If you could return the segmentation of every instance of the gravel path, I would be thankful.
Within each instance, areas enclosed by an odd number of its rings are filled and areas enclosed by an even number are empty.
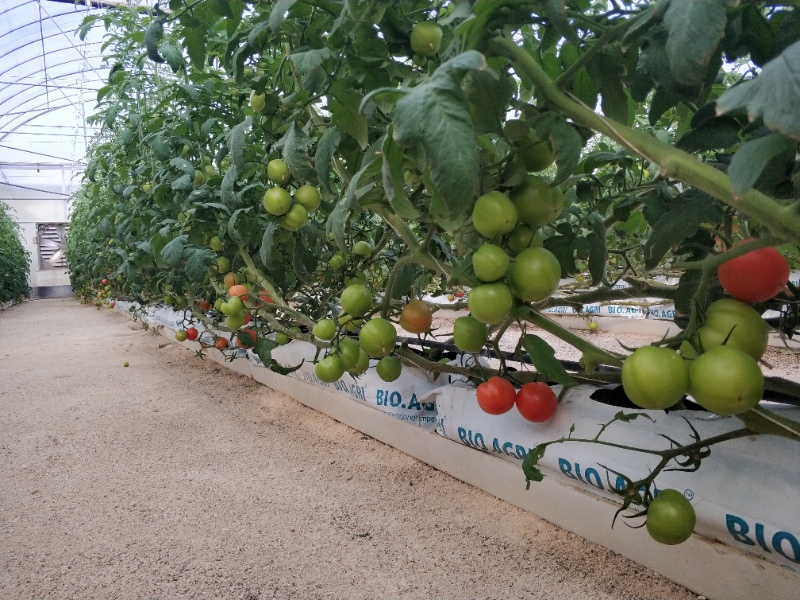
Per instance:
[[[143,330],[120,315],[67,300],[39,300],[0,313],[0,597],[5,599],[178,598],[363,598],[692,599],[697,596],[642,567],[454,479],[290,399]]]

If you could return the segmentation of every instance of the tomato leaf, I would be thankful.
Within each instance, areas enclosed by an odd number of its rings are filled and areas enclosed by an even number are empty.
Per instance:
[[[727,0],[693,0],[692,2],[672,1],[664,14],[663,22],[668,34],[666,49],[672,75],[679,84],[695,88],[702,88],[707,74],[712,56],[724,34],[727,20],[726,11]]]
[[[311,141],[307,134],[297,125],[297,122],[293,122],[291,126],[282,139],[283,147],[282,157],[292,176],[304,182],[317,183],[317,174],[308,157],[308,151],[311,145]]]
[[[747,411],[736,416],[750,429],[760,433],[775,435],[792,439],[796,441],[800,441],[800,423],[784,417],[774,411],[769,410],[760,406],[757,406]]]
[[[174,73],[176,73],[185,66],[185,60],[180,50],[172,44],[161,44],[160,49],[161,53]]]
[[[327,129],[318,142],[314,162],[320,185],[329,192],[333,191],[330,183],[331,165],[334,153],[341,141],[341,136],[337,126],[334,125]]]
[[[270,221],[265,230],[262,238],[262,242],[259,254],[261,261],[265,268],[270,269],[272,268],[272,255],[275,244],[274,239],[274,235],[277,229],[277,225],[274,221]]]
[[[382,178],[384,190],[391,206],[395,213],[404,219],[413,220],[418,219],[421,214],[415,207],[408,198],[403,184],[404,180],[402,171],[403,151],[392,139],[392,125],[390,125],[382,147],[383,160],[382,167]]]
[[[244,121],[233,127],[227,136],[227,143],[230,150],[232,161],[240,171],[244,171],[244,154],[245,136],[252,123],[252,118],[248,115]]]
[[[159,16],[152,20],[145,31],[144,42],[145,47],[148,58],[153,61],[159,63],[164,63],[165,59],[160,54],[158,48],[158,43],[163,36],[163,25],[166,20],[166,16]]]
[[[746,141],[738,150],[731,161],[728,171],[733,197],[741,197],[755,184],[759,177],[772,159],[784,153],[794,154],[797,143],[778,133]]]
[[[220,191],[223,202],[230,203],[234,201],[236,197],[234,193],[234,185],[238,172],[236,165],[232,164],[225,173],[220,187]]]
[[[216,255],[212,252],[204,248],[187,248],[185,251],[185,274],[193,281],[199,284],[203,282],[206,273],[209,266],[215,259]]]
[[[274,340],[267,337],[259,336],[256,347],[253,350],[265,366],[270,365],[273,361],[271,354],[272,350],[279,346]]]
[[[506,108],[511,100],[514,89],[507,77],[491,69],[477,71],[471,71],[464,78],[464,89],[470,113],[476,130],[479,135],[486,133],[501,133]]]
[[[700,151],[724,150],[741,142],[740,133],[741,127],[735,119],[728,117],[707,119],[696,128],[690,130],[678,140],[675,146],[689,153]]]
[[[192,190],[193,186],[193,177],[185,174],[179,178],[171,183],[171,189],[177,191],[185,191]]]
[[[475,51],[468,51],[444,63],[435,71],[430,80],[414,88],[397,102],[393,117],[394,128],[393,135],[395,142],[402,148],[421,146],[430,170],[432,181],[442,198],[448,214],[453,217],[465,213],[474,200],[478,187],[478,147],[476,135],[463,91],[460,86],[460,74],[466,70],[481,70],[487,68],[484,56]]]
[[[745,111],[751,121],[762,118],[766,126],[794,139],[800,140],[800,121],[797,117],[797,107],[800,103],[800,42],[795,42],[775,58],[767,63],[759,76],[729,89],[717,99],[717,114],[723,114],[736,111]]]
[[[190,177],[194,179],[195,171],[195,167],[188,161],[180,157],[175,158],[171,159],[169,164],[177,168]]]
[[[524,335],[521,341],[523,347],[531,359],[532,363],[539,372],[546,377],[548,381],[552,381],[567,386],[577,385],[577,381],[572,378],[561,363],[555,357],[555,350],[545,340],[538,336],[532,334]]]
[[[296,70],[301,74],[305,76],[309,74],[321,66],[322,63],[335,57],[335,55],[326,47],[323,48],[293,53],[289,57]],[[344,80],[338,80],[337,83],[344,83]]]
[[[529,489],[531,482],[540,482],[544,479],[544,475],[538,467],[538,463],[544,456],[548,444],[544,443],[538,445],[534,448],[528,451],[525,456],[522,463],[522,469],[526,479],[526,489]]]
[[[339,127],[354,138],[362,149],[366,148],[368,144],[368,121],[359,111],[359,107],[363,98],[361,94],[347,88],[345,80],[339,80],[331,87],[331,96],[328,100],[328,107],[336,122]]]
[[[668,211],[663,214],[653,226],[653,230],[645,245],[646,264],[648,268],[654,268],[672,247],[695,235],[702,224],[707,223],[716,224],[722,221],[722,211],[718,203],[714,201],[705,193],[695,190],[691,190],[674,198]]]
[[[273,33],[276,35],[280,34],[280,29],[286,18],[288,12],[296,2],[298,0],[279,0],[272,9],[269,18],[269,25]]]
[[[161,250],[160,254],[166,264],[172,267],[178,266],[182,262],[184,248],[188,239],[188,235],[180,235],[168,242]]]

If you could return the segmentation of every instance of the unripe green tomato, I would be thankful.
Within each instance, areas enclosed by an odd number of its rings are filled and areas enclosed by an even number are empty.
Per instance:
[[[281,187],[272,187],[266,191],[263,200],[264,209],[269,213],[276,216],[281,216],[287,213],[292,206],[292,198],[288,191]]]
[[[222,312],[222,305],[224,304],[224,300],[221,298],[219,298],[215,301],[214,306],[215,310],[219,312]]]
[[[762,400],[764,383],[763,375],[755,359],[741,350],[727,346],[715,346],[694,359],[689,370],[689,392],[696,402],[709,411],[725,416],[739,414],[756,406]]]
[[[333,383],[339,380],[343,375],[345,371],[344,365],[340,356],[334,354],[330,354],[321,360],[315,367],[315,374],[322,382],[329,383]]]
[[[549,141],[539,139],[532,135],[533,140],[528,144],[520,149],[518,153],[523,163],[528,171],[536,172],[544,170],[554,162],[555,158],[555,153]]]
[[[544,300],[550,296],[558,289],[561,273],[561,266],[554,254],[543,248],[534,247],[523,250],[512,260],[508,270],[507,279],[510,289],[514,295],[524,301],[533,302]]]
[[[653,346],[642,346],[624,360],[621,375],[623,388],[630,401],[642,408],[656,410],[666,409],[676,404],[687,391],[689,384],[689,375],[684,362],[678,354],[672,349]]]
[[[492,191],[478,198],[474,206],[471,218],[474,227],[483,237],[491,238],[508,233],[513,230],[517,223],[518,217],[517,209],[509,197],[498,191]]]
[[[164,296],[164,303],[171,306],[175,304],[175,298],[172,294],[168,294]]]
[[[438,24],[428,21],[424,21],[414,25],[410,38],[411,47],[415,54],[426,57],[430,57],[436,54],[440,49],[442,38],[442,29]]]
[[[511,253],[515,255],[529,247],[543,247],[543,240],[539,231],[535,228],[524,224],[516,226],[507,237],[506,244]]]
[[[233,296],[227,301],[222,303],[221,309],[223,313],[228,316],[235,316],[243,313],[243,305],[241,299],[237,296]]]
[[[367,242],[362,240],[357,242],[353,245],[352,252],[353,255],[361,257],[367,257],[371,255],[372,251],[372,246]]]
[[[379,361],[376,367],[377,373],[382,380],[386,382],[392,382],[398,379],[402,372],[402,363],[397,357],[391,356],[386,356]]]
[[[336,324],[332,319],[327,318],[319,320],[312,329],[312,333],[319,339],[325,341],[330,341],[335,337],[336,331]]]
[[[589,330],[591,331],[595,331],[599,328],[599,324],[595,321],[591,321],[588,326]]]
[[[203,171],[196,169],[195,172],[194,180],[193,181],[194,185],[202,185],[206,182],[206,177]]]
[[[345,278],[345,285],[348,286],[358,284],[362,285],[366,285],[367,278],[365,272],[356,272],[350,276]]]
[[[283,185],[289,181],[290,175],[287,165],[282,159],[272,159],[267,166],[267,175],[270,181],[279,185]]]
[[[763,355],[768,344],[768,338],[769,332],[767,324],[758,312],[749,305],[733,299],[725,298],[711,304],[706,311],[704,324],[697,331],[698,338],[695,343],[705,351],[720,345],[727,339],[726,345],[744,351],[757,360]],[[697,353],[690,342],[686,341],[681,345],[681,355],[687,359],[696,358]]]
[[[286,335],[287,334],[281,332],[277,332],[275,336],[275,342],[279,345],[283,345],[288,344],[291,340],[291,338]]]
[[[293,204],[286,214],[282,226],[291,231],[295,231],[307,223],[308,219],[308,213],[306,209],[299,204]]]
[[[696,513],[690,502],[678,491],[674,489],[664,489],[651,502],[648,507],[646,527],[649,534],[654,540],[662,544],[673,545],[682,543],[690,537],[696,523]]]
[[[188,334],[186,330],[178,330],[175,334],[175,339],[180,342],[186,341],[188,338]]]
[[[397,334],[395,327],[391,322],[383,318],[375,318],[366,322],[361,328],[359,335],[359,344],[362,350],[370,356],[379,358],[387,355],[394,351],[396,342]]]
[[[493,325],[499,323],[508,316],[513,305],[513,296],[508,286],[500,282],[481,284],[471,290],[468,297],[468,307],[473,317],[485,324]]]
[[[464,316],[456,319],[454,323],[454,343],[461,352],[478,353],[484,346],[488,338],[488,331],[485,325],[474,317]]]
[[[258,113],[262,111],[265,105],[265,94],[258,94],[254,89],[250,96],[250,105],[252,110],[256,113]]]
[[[357,342],[351,338],[347,337],[343,337],[339,340],[338,347],[338,352],[342,359],[346,369],[351,371],[356,365],[360,356],[360,349]]]
[[[354,284],[344,289],[340,297],[340,303],[344,312],[355,318],[359,317],[366,313],[372,305],[373,299],[372,294],[366,286],[358,284]]]
[[[231,329],[238,329],[243,326],[246,319],[246,316],[244,312],[233,314],[226,316],[224,322],[225,326]]]
[[[230,260],[226,257],[217,257],[217,270],[221,273],[227,273],[230,269]]]
[[[490,282],[498,280],[504,276],[508,270],[510,262],[509,257],[503,249],[493,244],[486,243],[480,246],[476,252],[472,255],[472,265],[476,276],[483,282]]]
[[[152,184],[149,182],[147,182],[142,185],[142,190],[144,193],[148,193],[150,192],[152,188]]]
[[[531,226],[540,226],[550,223],[560,215],[564,206],[564,196],[559,187],[550,187],[546,180],[534,175],[528,175],[523,183],[512,190],[511,198],[518,214],[519,220]]]
[[[222,240],[217,236],[213,236],[209,242],[209,246],[213,251],[218,252],[222,251],[224,247]]]
[[[309,213],[313,212],[319,208],[321,201],[321,196],[316,187],[306,184],[299,187],[295,192],[294,197],[294,201],[305,208]]]
[[[359,355],[358,359],[353,367],[347,370],[352,374],[356,376],[361,375],[367,371],[369,367],[369,356],[364,350],[359,348]]]
[[[335,253],[328,262],[329,266],[334,270],[338,270],[344,267],[345,263],[345,257],[339,253]]]

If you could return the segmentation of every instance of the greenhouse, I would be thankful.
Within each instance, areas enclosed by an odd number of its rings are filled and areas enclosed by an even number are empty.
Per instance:
[[[343,598],[796,599],[800,585],[800,9],[793,2],[641,0],[539,2],[534,0],[171,0],[162,3],[118,0],[0,0],[0,482],[0,596],[11,598]]]

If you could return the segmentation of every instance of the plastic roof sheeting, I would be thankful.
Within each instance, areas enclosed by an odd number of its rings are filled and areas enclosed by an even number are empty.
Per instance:
[[[104,31],[102,27],[93,27],[83,41],[75,33],[89,10],[98,11],[97,3],[81,4],[43,0],[0,0],[0,183],[4,185],[2,195],[31,188],[67,194],[79,187],[81,174],[85,166],[86,148],[96,130],[85,121],[95,107],[97,91],[107,80],[108,70],[102,67],[100,53]]]

